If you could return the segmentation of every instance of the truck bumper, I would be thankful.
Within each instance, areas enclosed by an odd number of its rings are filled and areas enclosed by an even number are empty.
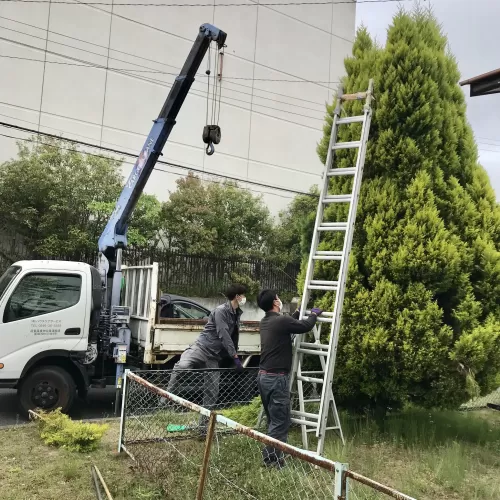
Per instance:
[[[0,380],[0,389],[14,389],[17,387],[18,379],[3,379],[5,380]]]

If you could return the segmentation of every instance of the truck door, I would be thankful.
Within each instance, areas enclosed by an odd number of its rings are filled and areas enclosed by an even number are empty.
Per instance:
[[[0,375],[6,379],[19,379],[27,362],[34,356],[44,351],[55,350],[72,351],[87,335],[88,322],[86,317],[88,278],[82,271],[56,271],[28,270],[19,275],[8,293],[2,297],[0,304],[0,360],[4,365]],[[86,340],[81,348],[85,350]]]

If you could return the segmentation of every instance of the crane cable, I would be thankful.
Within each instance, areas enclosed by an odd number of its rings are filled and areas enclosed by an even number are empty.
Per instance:
[[[216,48],[216,54],[214,61],[212,100],[210,116],[210,121],[209,123],[210,91],[210,79],[212,74],[211,69],[211,49],[208,50],[207,67],[206,73],[207,77],[206,115],[206,123],[203,130],[203,142],[207,144],[206,153],[209,157],[215,153],[214,144],[219,144],[221,139],[221,131],[219,124],[221,101],[222,77],[221,67],[219,68],[220,57],[224,52],[224,45],[220,52]],[[220,85],[217,79],[220,78]]]

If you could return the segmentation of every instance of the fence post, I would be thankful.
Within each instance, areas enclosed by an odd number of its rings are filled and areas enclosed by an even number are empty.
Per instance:
[[[334,496],[334,500],[348,500],[348,490],[347,477],[345,473],[348,469],[348,464],[336,463],[335,468]]]
[[[200,472],[197,492],[196,496],[196,500],[202,500],[209,466],[209,462],[216,422],[216,413],[212,411],[209,419],[207,435],[205,443],[205,447],[202,466]]]
[[[128,374],[130,370],[126,369],[123,376],[122,393],[122,399],[120,423],[119,438],[118,449],[118,453],[121,453],[122,451],[123,438],[125,429],[125,409],[127,397],[128,379]]]

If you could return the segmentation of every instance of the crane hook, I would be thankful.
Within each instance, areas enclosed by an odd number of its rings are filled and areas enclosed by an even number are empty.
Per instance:
[[[206,154],[209,156],[213,155],[215,151],[214,146],[212,142],[211,142],[207,145],[206,150]]]

